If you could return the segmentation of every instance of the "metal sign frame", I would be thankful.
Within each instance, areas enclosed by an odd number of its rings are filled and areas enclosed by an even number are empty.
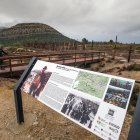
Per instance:
[[[31,71],[33,67],[36,63],[38,59],[35,57],[33,57],[29,63],[26,69],[21,76],[14,89],[14,93],[15,105],[16,111],[17,123],[20,124],[24,123],[24,116],[22,102],[21,88],[24,82]],[[140,94],[137,101],[137,103],[136,107],[135,112],[132,123],[130,127],[130,130],[128,136],[128,140],[140,140]]]
[[[15,103],[16,113],[17,119],[17,123],[20,124],[24,122],[24,116],[22,102],[21,88],[23,84],[30,72],[37,61],[37,58],[35,57],[33,57],[29,63],[26,69],[21,76],[14,89],[14,95]]]

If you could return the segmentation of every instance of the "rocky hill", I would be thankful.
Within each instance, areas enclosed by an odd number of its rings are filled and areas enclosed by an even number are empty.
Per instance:
[[[20,23],[22,24],[18,24],[9,28],[4,29],[0,30],[0,44],[4,45],[21,44],[29,42],[46,42],[50,43],[59,42],[68,42],[73,41],[73,40],[65,36],[50,26],[45,24],[39,23]]]

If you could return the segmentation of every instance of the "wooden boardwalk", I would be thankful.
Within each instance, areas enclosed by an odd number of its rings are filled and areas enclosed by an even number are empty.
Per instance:
[[[54,54],[52,54],[52,52],[48,58],[46,58],[46,55],[39,55],[36,57],[43,59],[41,60],[46,60],[46,61],[55,63],[65,65],[76,66],[85,65],[83,64],[87,65],[86,64],[98,62],[103,60],[104,58],[104,57],[100,55],[96,56],[93,56],[93,54],[91,58],[91,55],[89,56],[89,52],[84,53],[82,52],[83,53],[76,52],[78,53],[68,53],[70,52],[65,53],[60,52],[56,54],[55,54],[56,55],[60,57],[60,56],[62,57],[58,59],[58,58],[54,60],[55,59],[52,59],[54,56]],[[0,77],[12,77],[21,75],[26,68],[28,63],[27,61],[27,63],[23,63],[22,61],[26,59],[31,59],[31,55],[30,57],[28,56],[20,56],[16,57],[6,57],[2,59],[6,61],[10,63],[9,64],[5,66],[4,65],[0,67]],[[64,53],[65,55],[70,55],[70,54],[74,57],[72,58],[68,58],[64,57]],[[20,61],[22,62],[19,64],[15,64],[14,61]],[[79,54],[83,54],[83,56],[77,57],[78,56],[75,56]],[[103,52],[96,52],[97,53],[105,53]],[[52,57],[51,59],[50,57],[51,55]],[[87,55],[88,53],[88,56],[85,55]],[[95,51],[94,53],[95,55]]]

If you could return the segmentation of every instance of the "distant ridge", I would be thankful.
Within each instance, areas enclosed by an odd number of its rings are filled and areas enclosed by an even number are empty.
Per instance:
[[[5,27],[0,27],[0,31],[4,30],[5,29],[7,28]]]
[[[39,23],[21,23],[19,24],[18,24],[9,28],[1,29],[0,32],[0,44],[6,45],[23,44],[29,42],[46,42],[50,43],[67,42],[75,41],[74,40],[67,37],[62,34],[50,26],[45,24]]]

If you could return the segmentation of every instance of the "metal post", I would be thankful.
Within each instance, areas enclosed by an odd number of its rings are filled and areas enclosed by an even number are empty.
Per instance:
[[[14,95],[15,103],[16,113],[17,119],[17,123],[20,124],[23,122],[24,122],[24,116],[23,112],[22,99],[21,92],[21,88],[24,82],[31,71],[37,60],[37,58],[35,57],[33,57],[25,71],[24,71],[16,85],[16,87],[14,89]]]
[[[18,124],[22,124],[20,123],[24,122],[23,108],[22,103],[21,89],[19,87],[18,89],[14,89],[14,94],[15,102],[16,112],[17,120]]]
[[[135,112],[132,123],[130,129],[128,136],[128,140],[140,140],[140,93],[139,95],[136,107]]]

